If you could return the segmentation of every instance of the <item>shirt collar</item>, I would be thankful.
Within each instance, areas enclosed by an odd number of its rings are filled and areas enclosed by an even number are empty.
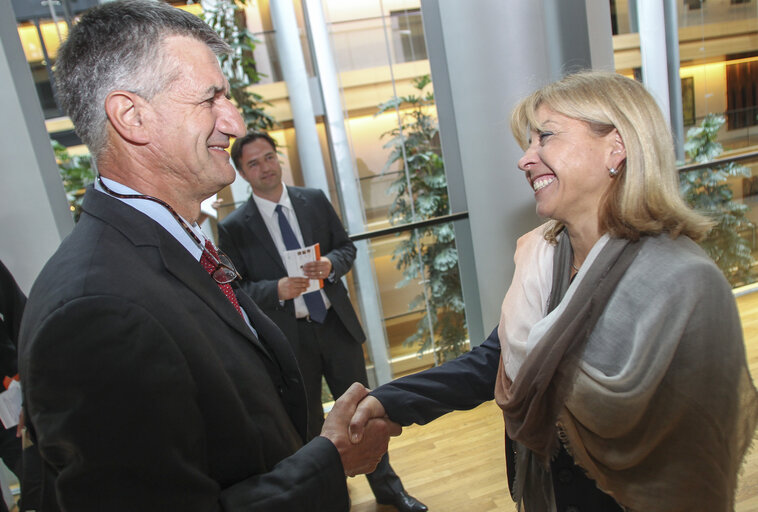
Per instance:
[[[174,217],[165,207],[153,201],[143,199],[129,198],[118,198],[107,193],[96,180],[95,185],[95,189],[134,208],[152,219],[159,224],[175,238],[181,245],[187,249],[194,258],[199,261],[202,255],[203,249],[191,238]],[[120,194],[141,194],[141,193],[111,179],[101,176],[101,178],[108,188]],[[206,238],[202,231],[196,223],[192,224],[183,219],[195,235],[204,243]]]
[[[282,183],[283,187],[282,195],[277,203],[258,196],[254,193],[252,195],[253,199],[261,214],[263,216],[270,218],[274,217],[276,205],[280,204],[285,208],[294,211],[290,198],[286,184]]]

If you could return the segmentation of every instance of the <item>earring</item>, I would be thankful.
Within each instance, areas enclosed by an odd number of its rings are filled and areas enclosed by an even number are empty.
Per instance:
[[[608,171],[609,174],[611,178],[614,178],[618,176],[619,175],[619,171],[613,167],[611,167]]]

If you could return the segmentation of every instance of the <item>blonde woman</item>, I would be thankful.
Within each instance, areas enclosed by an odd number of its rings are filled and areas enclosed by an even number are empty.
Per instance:
[[[747,368],[739,318],[731,289],[719,270],[696,244],[709,230],[711,222],[687,207],[679,197],[672,141],[666,122],[651,95],[636,81],[612,73],[582,72],[546,86],[520,102],[513,111],[512,131],[525,152],[518,165],[534,195],[538,215],[551,220],[518,240],[514,278],[504,300],[500,324],[480,347],[445,365],[383,385],[362,402],[351,426],[357,433],[368,417],[387,415],[399,424],[426,423],[450,410],[470,408],[494,397],[503,410],[507,432],[506,451],[511,495],[526,512],[577,510],[690,511],[732,511],[738,471],[758,420],[758,399]]]

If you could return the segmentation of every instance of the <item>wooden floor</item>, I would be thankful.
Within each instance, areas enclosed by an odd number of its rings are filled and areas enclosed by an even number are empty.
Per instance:
[[[400,476],[408,492],[426,504],[431,512],[459,512],[516,511],[508,494],[504,462],[503,423],[499,408],[491,401],[471,411],[451,413],[426,426],[413,426],[405,428],[402,435],[390,441],[390,459],[393,467]],[[737,298],[744,331],[748,358],[754,381],[758,382],[758,292]],[[736,512],[758,512],[758,442],[746,459],[741,476],[736,508]],[[352,503],[351,512],[390,512],[395,508],[377,505],[364,476],[347,479]]]

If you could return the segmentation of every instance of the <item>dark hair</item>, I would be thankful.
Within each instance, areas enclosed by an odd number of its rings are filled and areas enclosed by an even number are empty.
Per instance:
[[[240,171],[242,153],[244,146],[255,141],[255,140],[262,139],[267,141],[276,152],[277,146],[276,142],[268,133],[264,132],[253,131],[248,133],[244,136],[236,139],[231,148],[231,157],[236,169]]]
[[[217,55],[229,53],[232,49],[208,25],[195,15],[160,1],[140,0],[119,0],[103,4],[86,12],[71,30],[67,39],[59,50],[55,70],[58,103],[71,119],[77,133],[96,159],[107,145],[106,115],[104,105],[106,95],[115,90],[125,90],[133,92],[149,100],[168,85],[175,76],[175,71],[164,61],[162,47],[166,37],[176,35],[192,37],[204,43]]]

